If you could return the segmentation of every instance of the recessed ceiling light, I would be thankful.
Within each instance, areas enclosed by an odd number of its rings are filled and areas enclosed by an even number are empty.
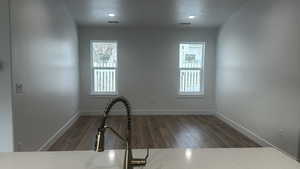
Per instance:
[[[191,25],[191,23],[189,22],[182,22],[178,24],[182,25]]]
[[[190,19],[194,19],[196,17],[192,15],[187,17]]]
[[[117,21],[109,21],[106,23],[113,24],[119,24],[121,22]]]
[[[115,14],[113,13],[109,13],[108,16],[111,17],[115,17]]]

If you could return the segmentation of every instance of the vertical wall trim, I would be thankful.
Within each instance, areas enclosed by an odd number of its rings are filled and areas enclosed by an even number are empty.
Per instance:
[[[13,38],[12,23],[12,0],[6,0],[8,1],[9,19],[9,40],[10,54],[9,52],[10,58],[10,72],[11,92],[11,111],[12,109],[11,115],[12,131],[12,150],[13,152],[15,151],[15,147],[14,130],[14,114],[15,110],[14,103],[14,88],[13,71],[13,43],[12,36]]]

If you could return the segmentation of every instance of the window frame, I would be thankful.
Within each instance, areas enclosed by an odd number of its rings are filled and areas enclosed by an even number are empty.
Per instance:
[[[177,95],[180,97],[194,97],[196,98],[200,97],[204,97],[206,92],[205,91],[206,88],[205,83],[206,62],[206,54],[207,42],[205,41],[180,41],[178,45],[178,56],[177,75]],[[202,68],[180,68],[180,61],[181,57],[180,46],[182,44],[200,44],[204,46],[203,49],[203,58]],[[200,92],[181,92],[180,89],[180,71],[182,70],[200,70]]]
[[[118,65],[119,60],[118,55],[119,57],[118,50],[118,41],[116,40],[90,40],[90,78],[90,94],[91,96],[108,97],[117,96],[118,94],[118,73],[119,63]],[[107,43],[116,43],[116,54],[117,52],[116,61],[117,59],[116,67],[94,67],[93,59],[93,43],[102,43],[100,42]],[[95,92],[94,87],[94,80],[95,82],[94,71],[97,70],[114,70],[116,71],[115,87],[116,91],[114,92]]]

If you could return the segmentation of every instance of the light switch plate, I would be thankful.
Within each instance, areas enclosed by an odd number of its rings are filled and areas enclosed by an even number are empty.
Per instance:
[[[17,84],[16,85],[16,93],[19,94],[23,94],[23,84],[19,84],[21,83]]]

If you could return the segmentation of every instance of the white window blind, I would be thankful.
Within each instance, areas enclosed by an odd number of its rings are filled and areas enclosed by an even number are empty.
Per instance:
[[[117,82],[116,84],[117,78],[117,42],[97,41],[92,41],[91,44],[92,76],[92,94],[101,95],[113,95],[117,94]]]
[[[204,93],[203,89],[204,89],[203,83],[204,81],[204,63],[205,47],[205,43],[194,43],[190,42],[192,43],[181,43],[179,47],[180,48],[179,53],[180,51],[179,64],[179,80],[180,78],[179,86],[179,94],[182,95],[203,95]]]

